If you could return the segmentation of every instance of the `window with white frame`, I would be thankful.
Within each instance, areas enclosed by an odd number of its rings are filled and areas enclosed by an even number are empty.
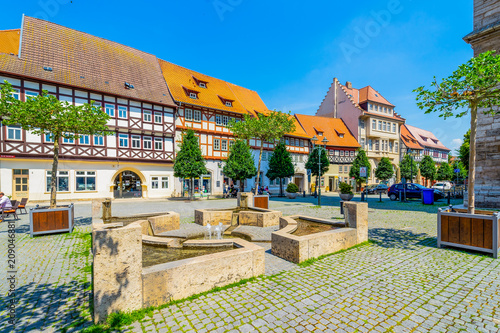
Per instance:
[[[76,171],[75,184],[75,190],[78,191],[95,191],[96,189],[96,172],[94,171]]]
[[[90,145],[90,136],[88,135],[81,135],[79,139],[79,144],[84,145]]]
[[[365,125],[365,123],[363,119],[359,119],[359,127],[362,129],[364,129]]]
[[[63,137],[62,142],[65,144],[72,144],[74,143],[74,139],[73,138],[69,138]]]
[[[220,115],[216,115],[215,117],[216,121],[216,125],[222,125],[222,116]]]
[[[132,135],[131,138],[131,147],[135,149],[140,149],[141,147],[141,137],[138,135]]]
[[[128,148],[129,146],[129,142],[128,144],[129,138],[128,134],[119,134],[119,147],[124,148]]]
[[[155,151],[156,150],[162,151],[163,149],[163,138],[154,138]]]
[[[360,144],[363,149],[364,149],[365,145],[365,138],[361,138],[360,140]]]
[[[234,141],[229,141],[229,148],[232,148],[234,144]]]
[[[103,146],[104,144],[104,138],[103,136],[99,136],[95,135],[94,138],[94,145]]]
[[[54,141],[53,137],[51,133],[48,133],[43,135],[44,139],[44,142],[49,143],[53,143]]]
[[[56,185],[56,191],[61,192],[68,192],[69,190],[69,171],[59,171],[57,172]],[[46,171],[46,192],[50,192],[51,191],[51,187],[52,173],[51,171]]]
[[[198,86],[202,88],[206,88],[206,84],[203,82],[199,82]]]
[[[148,110],[143,110],[143,121],[146,122],[151,122],[152,120],[152,111]]]
[[[369,109],[372,110],[373,110],[373,104],[369,104]]]
[[[17,126],[7,126],[7,139],[10,140],[22,140],[22,132],[21,127]]]
[[[105,104],[105,109],[106,115],[107,113],[110,117],[114,117],[115,115],[115,106],[111,104]]]
[[[124,119],[128,118],[127,117],[127,113],[128,113],[127,107],[123,106],[118,106],[118,117]]]
[[[227,151],[228,149],[227,144],[227,140],[222,140],[221,143],[221,150],[223,151]]]
[[[396,133],[396,123],[393,123],[392,130],[392,132]]]
[[[353,157],[355,153],[354,151],[350,151],[350,156]]]
[[[398,153],[398,142],[395,142],[395,152]]]
[[[194,110],[193,119],[196,122],[201,122],[201,111],[199,110]]]
[[[164,189],[168,189],[169,185],[169,178],[167,175],[166,177],[162,177],[161,180],[161,188]]]
[[[375,151],[379,151],[380,147],[379,140],[375,140]]]
[[[232,102],[230,101],[226,101],[225,103],[226,107],[232,107]]]
[[[340,156],[344,156],[344,151],[342,150],[340,150]]]
[[[375,130],[376,130],[376,125],[377,127],[376,123],[377,124],[376,120],[372,120],[372,129]]]
[[[36,92],[29,91],[25,91],[25,98],[26,100],[31,99],[32,99],[38,96],[38,93]]]
[[[267,153],[268,152],[264,151],[262,153],[262,161],[266,161],[267,159]]]
[[[393,142],[391,141],[389,141],[389,151],[392,152],[393,152]]]
[[[159,124],[163,123],[163,116],[161,112],[154,112],[154,122]]]
[[[220,139],[214,139],[213,149],[216,150],[220,150]]]
[[[369,139],[368,142],[368,148],[370,151],[373,150],[373,143],[372,139]]]
[[[154,189],[159,189],[159,177],[151,177],[151,188]]]
[[[193,110],[191,109],[185,109],[185,120],[190,121],[194,120],[193,119]]]
[[[193,92],[190,93],[190,98],[195,99],[197,99],[197,94]]]
[[[386,124],[387,124],[384,120],[383,125],[383,131],[386,131]]]
[[[152,137],[144,137],[143,140],[143,147],[144,149],[148,149],[148,150],[152,149]]]
[[[227,126],[228,125],[229,117],[227,116],[223,116],[222,118],[223,126]]]
[[[382,130],[382,121],[378,121],[378,129],[381,130]]]
[[[20,90],[18,89],[13,89],[13,93],[12,91],[11,96],[18,100],[20,100]]]
[[[97,102],[92,100],[93,104],[93,107],[92,108],[94,111],[97,110],[98,107],[101,107],[101,102]]]

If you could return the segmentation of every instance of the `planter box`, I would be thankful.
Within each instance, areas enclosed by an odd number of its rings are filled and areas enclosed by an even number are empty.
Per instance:
[[[285,192],[286,197],[290,199],[296,199],[298,195],[298,193],[293,193]]]
[[[254,205],[253,206],[258,208],[267,209],[269,208],[269,196],[267,195],[256,195],[253,197],[254,203]]]
[[[30,233],[31,237],[36,235],[56,233],[67,232],[72,232],[74,227],[74,205],[70,204],[69,206],[61,206],[51,209],[47,207],[35,208],[30,208]]]
[[[440,209],[438,211],[438,228],[437,247],[440,248],[446,246],[461,248],[469,250],[473,250],[492,254],[494,258],[498,258],[500,232],[498,214],[487,215],[485,214],[470,214],[450,211],[450,209]]]

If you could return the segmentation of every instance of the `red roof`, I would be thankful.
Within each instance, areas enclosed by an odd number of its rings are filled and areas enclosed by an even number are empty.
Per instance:
[[[417,139],[411,134],[405,124],[401,127],[401,132],[400,134],[404,144],[409,148],[413,149],[422,150],[423,148],[419,143]]]
[[[415,138],[419,143],[421,146],[431,148],[439,149],[443,150],[450,151],[450,149],[443,145],[432,132],[415,127],[410,125],[406,125],[406,126],[408,130]]]

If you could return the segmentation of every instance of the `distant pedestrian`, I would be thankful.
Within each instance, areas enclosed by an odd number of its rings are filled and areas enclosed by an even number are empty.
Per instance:
[[[7,210],[12,209],[12,205],[10,199],[6,196],[5,196],[4,192],[0,192],[0,209],[3,210]]]
[[[223,187],[223,198],[227,198],[228,196],[228,192],[227,194],[228,189],[227,184],[228,183],[224,182]]]

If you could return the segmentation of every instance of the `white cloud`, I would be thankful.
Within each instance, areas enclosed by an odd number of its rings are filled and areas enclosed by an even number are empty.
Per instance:
[[[453,150],[458,149],[461,145],[463,141],[462,139],[458,138],[451,140],[451,147],[449,147]]]

